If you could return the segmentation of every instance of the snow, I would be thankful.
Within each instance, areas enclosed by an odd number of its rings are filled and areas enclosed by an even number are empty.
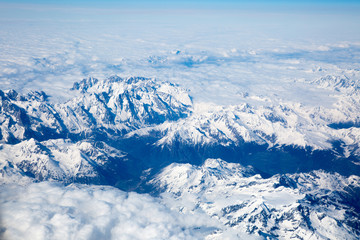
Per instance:
[[[274,235],[278,239],[288,239],[296,237],[320,239],[332,238],[356,239],[356,237],[343,220],[347,218],[345,210],[340,207],[341,203],[331,199],[340,191],[346,192],[346,188],[360,187],[360,179],[357,175],[346,178],[337,174],[332,174],[321,171],[314,171],[308,174],[289,174],[285,176],[296,184],[292,187],[280,185],[280,176],[276,175],[268,179],[263,179],[258,175],[251,174],[251,170],[237,164],[227,163],[219,159],[209,159],[201,166],[194,166],[187,164],[172,164],[161,171],[150,183],[170,195],[165,194],[161,196],[169,202],[176,201],[172,205],[180,211],[190,212],[201,209],[209,215],[226,225],[229,225],[241,232],[252,232],[252,229]],[[314,200],[309,204],[306,199],[312,195]]]
[[[0,150],[1,238],[62,239],[145,239],[225,239],[248,238],[247,233],[258,235],[262,232],[274,234],[274,238],[302,237],[308,239],[354,239],[347,222],[353,209],[337,201],[348,187],[359,187],[359,176],[344,177],[320,171],[285,175],[296,183],[296,187],[278,186],[282,175],[264,179],[248,168],[210,158],[202,166],[171,164],[150,182],[163,191],[160,198],[120,191],[111,187],[80,185],[63,185],[53,182],[31,183],[46,180],[70,183],[76,179],[91,179],[94,184],[99,176],[95,168],[106,166],[111,158],[127,162],[127,154],[106,144],[99,148],[89,138],[99,132],[113,141],[123,137],[158,137],[154,147],[165,148],[180,143],[195,146],[214,146],[231,147],[240,145],[243,141],[273,148],[289,145],[314,150],[337,151],[331,143],[341,142],[341,157],[350,158],[355,167],[360,164],[360,93],[359,88],[360,30],[359,4],[272,4],[216,3],[173,3],[163,7],[144,2],[144,6],[120,3],[86,6],[68,3],[0,3],[0,90]],[[34,135],[48,131],[53,134],[36,141]],[[24,110],[31,124],[24,126],[20,108]],[[70,141],[68,133],[86,139]],[[8,89],[14,89],[24,96],[5,97],[14,94]],[[312,206],[306,196],[313,197],[318,203]],[[70,89],[85,78],[78,88]],[[49,98],[39,92],[30,91],[45,91]]]
[[[338,106],[334,108],[325,108],[311,107],[297,103],[291,102],[283,102],[278,105],[274,105],[257,107],[247,104],[234,105],[225,107],[212,104],[194,104],[192,115],[174,122],[168,122],[148,128],[138,130],[128,133],[128,138],[134,135],[147,136],[154,132],[160,132],[162,137],[156,144],[160,146],[172,145],[176,141],[184,142],[190,144],[197,144],[201,145],[210,144],[220,144],[226,146],[233,144],[237,144],[243,140],[246,142],[255,142],[259,144],[267,143],[270,147],[275,146],[292,145],[299,146],[303,148],[309,146],[315,149],[332,149],[332,141],[340,140],[357,147],[359,143],[355,134],[358,130],[357,126],[345,129],[335,129],[328,126],[332,123],[346,122],[359,118],[360,109],[356,101],[342,99]]]

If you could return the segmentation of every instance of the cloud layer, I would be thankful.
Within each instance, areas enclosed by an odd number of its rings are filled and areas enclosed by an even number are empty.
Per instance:
[[[65,187],[57,183],[44,182],[34,183],[26,186],[12,185],[6,185],[0,186],[1,200],[0,206],[2,239],[103,239],[201,239],[217,230],[219,225],[204,213],[199,212],[195,214],[180,214],[163,205],[159,200],[149,196],[135,193],[127,193],[111,187],[80,185],[70,185]]]
[[[236,104],[245,100],[241,96],[246,92],[252,95],[261,95],[276,99],[282,99],[314,103],[331,101],[327,92],[308,92],[309,85],[295,83],[294,80],[304,79],[309,81],[328,75],[351,74],[347,71],[358,72],[356,64],[359,59],[359,36],[358,15],[342,11],[335,12],[331,15],[319,14],[315,11],[290,14],[283,10],[279,12],[265,11],[245,11],[240,9],[216,11],[124,11],[118,8],[95,11],[90,9],[74,8],[67,9],[48,7],[43,9],[38,6],[4,6],[0,13],[0,50],[3,54],[0,63],[0,89],[13,88],[24,93],[30,90],[45,90],[52,98],[63,100],[71,96],[68,90],[74,82],[89,76],[93,76],[101,79],[113,75],[154,77],[176,83],[190,89],[195,101],[209,101],[219,104]]]

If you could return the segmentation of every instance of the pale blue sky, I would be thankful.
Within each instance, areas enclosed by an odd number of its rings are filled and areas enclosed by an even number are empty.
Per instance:
[[[244,6],[261,6],[261,5],[278,7],[279,6],[322,6],[320,7],[329,6],[349,6],[360,5],[360,1],[356,0],[345,0],[341,1],[335,0],[317,0],[313,1],[309,0],[297,1],[277,0],[273,1],[259,0],[193,0],[140,0],[133,1],[129,0],[77,0],[78,1],[70,0],[64,0],[60,1],[54,0],[35,0],[31,1],[27,0],[0,0],[0,3],[34,4],[49,5],[85,6],[93,6],[100,7],[113,6],[150,7],[203,7],[208,8],[221,6],[225,7]]]

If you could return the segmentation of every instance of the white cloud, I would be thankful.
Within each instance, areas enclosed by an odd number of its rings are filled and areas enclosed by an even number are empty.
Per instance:
[[[42,182],[22,186],[9,184],[0,186],[1,198],[0,202],[1,222],[4,239],[62,239],[165,239],[202,239],[211,234],[217,229],[221,228],[226,232],[222,236],[234,237],[233,233],[201,211],[191,214],[179,213],[172,210],[158,199],[145,194],[129,193],[121,191],[115,188],[102,186],[74,185],[64,186],[58,183]]]
[[[78,10],[77,14],[64,17],[62,13],[50,8],[45,17],[51,17],[52,10],[56,13],[50,21],[38,21],[36,17],[37,11],[28,9],[27,18],[34,17],[33,21],[15,21],[10,23],[4,19],[0,19],[0,33],[2,58],[0,62],[0,89],[14,88],[24,92],[31,90],[44,90],[50,95],[61,100],[72,97],[68,90],[74,82],[90,75],[101,79],[110,75],[154,77],[176,83],[191,90],[191,94],[196,102],[209,101],[219,104],[237,104],[245,100],[235,93],[247,91],[251,95],[266,95],[277,94],[279,99],[301,101],[313,103],[328,102],[329,97],[323,95],[319,101],[310,101],[308,97],[303,97],[302,93],[307,92],[309,86],[292,82],[298,78],[313,80],[327,74],[336,74],[342,61],[346,63],[346,69],[356,68],[354,58],[359,56],[359,49],[354,46],[355,32],[346,31],[344,26],[359,25],[350,16],[343,15],[336,25],[329,24],[325,16],[311,24],[286,15],[263,15],[232,11],[208,12],[180,12],[161,14],[157,12],[140,13],[135,11],[116,15],[116,10],[108,12],[99,11],[95,12]],[[327,71],[321,72],[309,72],[315,63]],[[338,34],[343,30],[348,34]],[[334,51],[337,46],[343,49]],[[330,25],[332,31],[326,31]],[[7,10],[1,10],[8,15]],[[13,15],[15,19],[21,16]],[[322,23],[324,28],[319,28]]]

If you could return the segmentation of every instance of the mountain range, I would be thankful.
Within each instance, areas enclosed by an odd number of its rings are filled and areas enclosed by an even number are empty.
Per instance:
[[[122,78],[114,76],[103,80],[90,77],[74,84],[72,90],[74,97],[63,103],[53,103],[45,92],[18,93],[14,90],[0,91],[0,178],[2,183],[19,183],[49,181],[63,182],[64,184],[81,183],[113,186],[123,190],[151,194],[166,199],[173,199],[172,206],[180,212],[192,212],[198,208],[228,227],[269,239],[355,239],[360,236],[359,205],[357,200],[360,195],[360,106],[359,87],[356,81],[351,81],[345,76],[327,76],[310,83],[315,87],[345,92],[331,108],[311,106],[293,102],[269,102],[260,107],[244,102],[237,105],[222,106],[206,103],[193,103],[189,91],[171,83],[150,78],[136,77]],[[211,236],[222,236],[221,230]]]

